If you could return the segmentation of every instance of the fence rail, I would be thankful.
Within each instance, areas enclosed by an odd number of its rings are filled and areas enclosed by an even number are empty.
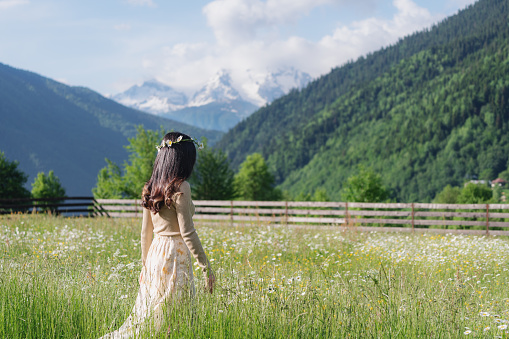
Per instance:
[[[53,214],[68,216],[94,216],[98,213],[96,203],[94,197],[59,197],[55,198],[38,198],[4,199],[0,199],[0,214],[23,213],[36,213],[49,212]]]
[[[228,223],[235,226],[259,223],[289,225],[299,227],[318,226],[343,227],[356,226],[360,229],[369,229],[381,231],[421,231],[450,232],[509,235],[509,220],[509,204],[441,204],[419,203],[372,203],[338,202],[242,201],[222,201],[194,200],[196,210],[194,218],[197,223]],[[137,218],[142,216],[141,201],[136,199],[95,199],[91,197],[64,197],[60,198],[34,199],[0,199],[0,214],[22,212],[39,212],[50,211],[55,214],[118,217],[126,217]]]
[[[296,202],[274,201],[224,201],[194,200],[196,209],[194,218],[197,223],[228,223],[235,226],[262,223],[288,225],[300,227],[309,226],[319,226],[346,227],[354,225],[364,229],[387,231],[417,231],[428,230],[438,232],[456,232],[474,234],[486,234],[509,235],[509,230],[504,232],[503,228],[509,228],[509,204],[442,204],[420,203],[371,203],[337,202]],[[107,215],[114,217],[141,217],[142,211],[139,200],[120,200],[98,199],[96,201]]]

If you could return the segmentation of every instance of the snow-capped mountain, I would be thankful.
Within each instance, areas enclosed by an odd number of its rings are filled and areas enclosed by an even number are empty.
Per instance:
[[[287,93],[293,88],[302,88],[311,80],[310,76],[293,68],[289,68],[272,73],[265,73],[249,74],[249,84],[242,84],[243,95],[236,89],[228,71],[222,70],[213,77],[188,100],[185,94],[177,91],[166,85],[155,80],[147,81],[140,86],[136,85],[122,93],[112,96],[112,99],[124,105],[193,125],[201,128],[225,131],[232,127],[264,104],[270,102]]]
[[[292,68],[283,69],[276,72],[266,74],[262,80],[256,81],[258,88],[257,93],[264,101],[269,103],[278,98],[288,93],[292,88],[296,88],[300,89],[306,86],[312,79],[309,74],[302,72],[291,67]]]
[[[230,102],[236,100],[243,100],[237,90],[234,89],[231,83],[231,78],[229,73],[224,70],[221,70],[212,78],[199,91],[195,93],[188,106],[193,107],[202,106],[213,102],[222,103]]]
[[[156,80],[145,81],[141,86],[135,85],[124,92],[115,95],[110,98],[126,106],[138,109],[147,112],[155,114],[160,114],[181,109],[187,106],[188,102],[188,99],[186,95]]]

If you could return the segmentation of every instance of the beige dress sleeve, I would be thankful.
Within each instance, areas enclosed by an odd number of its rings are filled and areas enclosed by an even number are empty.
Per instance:
[[[192,203],[190,186],[188,182],[184,181],[180,187],[180,192],[174,195],[174,202],[181,235],[190,251],[196,260],[202,271],[205,276],[212,274],[209,262],[197,233],[195,229],[192,217],[194,213],[194,204]]]
[[[154,228],[151,215],[151,211],[143,207],[143,216],[141,234],[141,242],[142,262],[144,266],[146,260],[149,249],[152,242],[153,232]]]

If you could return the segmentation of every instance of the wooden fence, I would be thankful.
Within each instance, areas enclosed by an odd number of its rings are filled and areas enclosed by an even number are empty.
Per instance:
[[[213,201],[195,200],[196,212],[194,218],[197,223],[222,223],[234,226],[258,224],[262,223],[286,225],[301,227],[306,226],[355,227],[359,230],[396,231],[415,231],[454,232],[476,234],[509,235],[509,231],[502,231],[509,226],[509,204],[441,204],[419,203],[359,203],[337,202],[231,201]],[[120,200],[96,199],[97,210],[111,217],[141,217],[142,211],[139,200]]]
[[[509,204],[440,204],[418,203],[365,203],[331,202],[295,202],[273,201],[215,201],[195,200],[196,212],[194,218],[197,223],[220,223],[234,226],[267,224],[272,225],[276,224],[303,227],[317,226],[339,228],[355,227],[362,231],[376,230],[381,231],[415,231],[454,232],[474,234],[509,235],[509,231],[504,231],[509,225]],[[55,214],[69,216],[141,217],[143,211],[139,200],[115,199],[95,199],[91,197],[62,197],[60,198],[32,199],[0,199],[0,214],[13,213],[38,213],[50,211]]]
[[[0,214],[23,213],[35,213],[50,212],[53,214],[68,216],[94,216],[98,213],[97,209],[97,203],[93,197],[59,197],[57,198],[43,198],[37,199],[33,198],[13,199],[0,199]]]

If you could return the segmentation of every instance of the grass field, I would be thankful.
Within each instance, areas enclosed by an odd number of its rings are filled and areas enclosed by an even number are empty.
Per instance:
[[[464,337],[509,338],[509,241],[503,238],[425,234],[419,235],[366,233],[312,229],[291,229],[260,224],[254,227],[198,226],[198,231],[217,276],[217,285],[213,296],[204,292],[201,274],[196,274],[197,293],[193,302],[184,302],[174,305],[161,332],[149,335],[164,338],[458,338]],[[140,247],[139,243],[140,219],[71,219],[39,215],[12,215],[0,217],[0,338],[96,338],[120,326],[128,315],[136,297],[140,267]]]

